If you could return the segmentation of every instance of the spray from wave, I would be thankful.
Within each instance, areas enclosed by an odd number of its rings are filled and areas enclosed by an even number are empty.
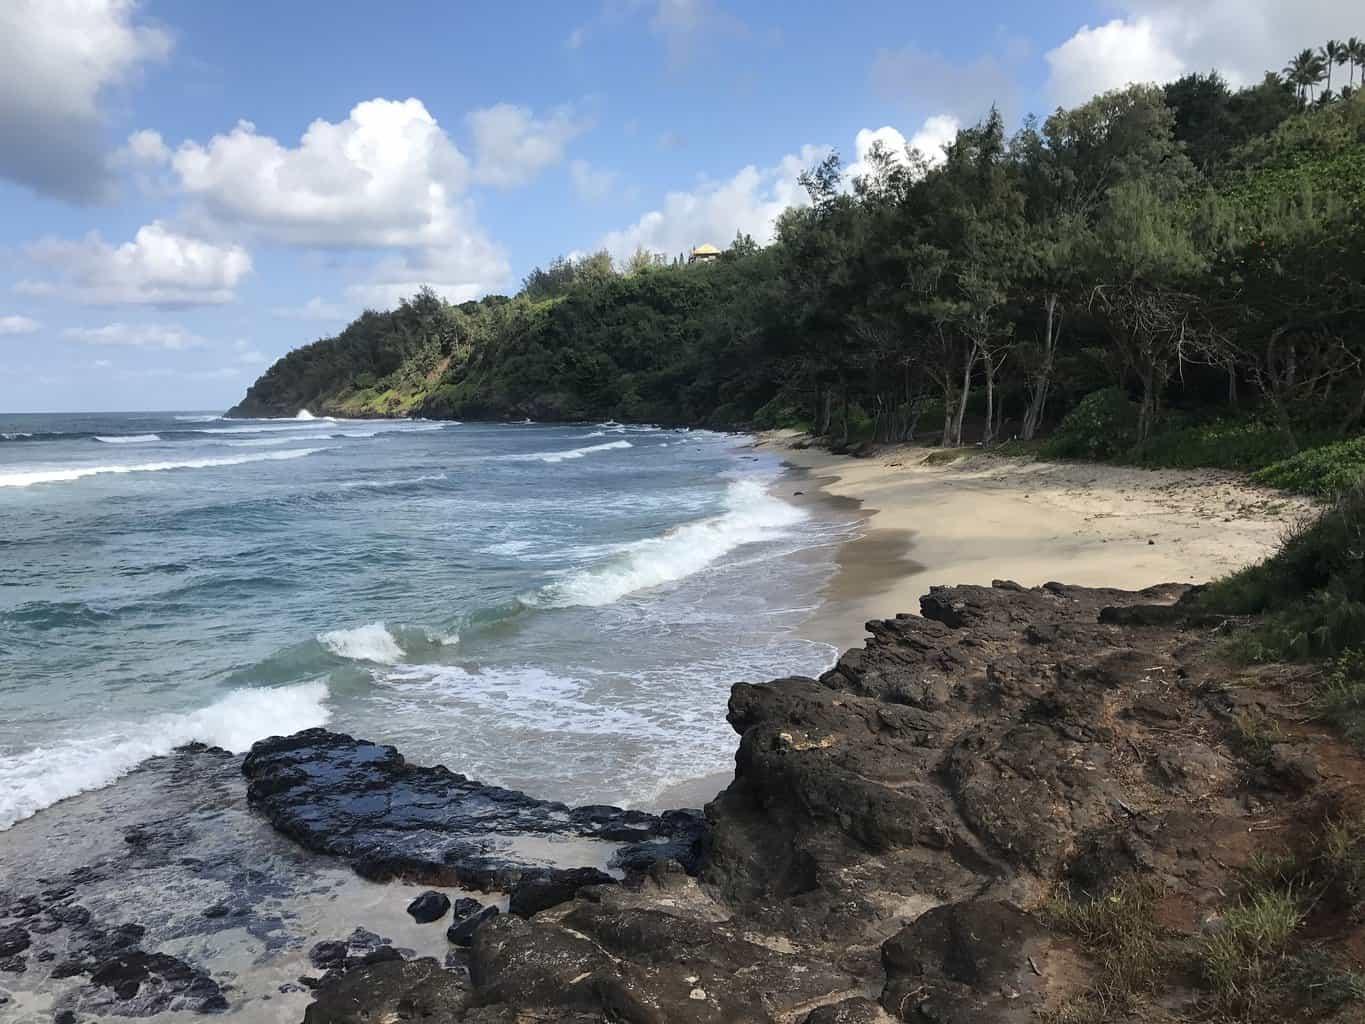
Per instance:
[[[25,487],[42,483],[69,482],[96,475],[224,467],[264,461],[275,461],[299,458],[325,450],[320,447],[240,456],[135,464],[118,464],[41,469],[0,474],[0,487]]]
[[[382,622],[376,622],[346,630],[334,630],[318,634],[317,640],[335,655],[352,660],[373,662],[378,664],[395,665],[402,661],[404,652],[398,641]]]
[[[244,753],[254,742],[272,735],[282,735],[325,724],[330,714],[324,703],[329,691],[321,681],[280,688],[250,688],[233,690],[217,702],[193,712],[159,715],[139,723],[130,723],[97,736],[87,735],[55,746],[40,748],[0,761],[0,832],[61,800],[111,784],[149,758],[170,753],[175,748],[196,741]]]
[[[636,591],[683,579],[703,570],[741,546],[780,538],[787,528],[807,518],[805,512],[770,495],[758,481],[750,479],[733,482],[727,490],[725,513],[674,528],[663,535],[629,544],[613,562],[598,569],[582,571],[546,587],[526,601],[533,606],[561,607],[606,605]]]

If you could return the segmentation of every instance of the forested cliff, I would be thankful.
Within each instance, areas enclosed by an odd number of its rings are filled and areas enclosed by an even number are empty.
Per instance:
[[[833,155],[802,177],[810,203],[784,212],[767,247],[739,237],[718,260],[690,265],[641,252],[620,268],[604,253],[535,270],[517,295],[451,305],[426,291],[388,312],[366,312],[338,335],[290,352],[252,386],[235,415],[318,413],[476,418],[617,419],[717,426],[798,424],[835,439],[928,437],[947,446],[1057,433],[1058,454],[1161,458],[1254,467],[1355,434],[1365,413],[1365,93],[1351,86],[1319,96],[1297,62],[1253,87],[1232,91],[1216,73],[1108,93],[1008,134],[997,113],[960,132],[940,159],[875,150],[867,173],[849,181]]]

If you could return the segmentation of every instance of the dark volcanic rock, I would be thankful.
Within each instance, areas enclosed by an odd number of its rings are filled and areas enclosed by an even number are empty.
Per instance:
[[[0,957],[7,957],[24,951],[29,948],[31,942],[29,932],[23,927],[19,925],[15,925],[0,929]]]
[[[509,902],[509,912],[526,917],[571,900],[579,889],[592,885],[614,883],[614,878],[594,868],[580,868],[557,872],[554,876],[543,878],[534,878],[517,884],[511,891]]]
[[[435,959],[424,958],[410,961],[392,961],[362,966],[326,980],[316,989],[315,1000],[305,1011],[304,1024],[366,1024],[386,1020],[418,1020],[433,1024],[466,1020],[462,1013],[469,999],[468,986],[456,975],[444,970]]]
[[[482,908],[458,920],[447,929],[447,938],[449,942],[458,947],[467,947],[471,945],[478,930],[486,923],[499,915],[500,911],[497,906],[491,905]]]
[[[871,639],[822,676],[733,686],[727,718],[739,736],[734,782],[707,807],[704,837],[693,813],[644,815],[608,807],[569,808],[471,782],[443,770],[408,767],[392,750],[319,731],[259,745],[246,762],[253,800],[280,829],[312,848],[341,855],[371,877],[406,876],[510,890],[508,915],[464,899],[455,905],[449,936],[456,947],[438,1005],[419,996],[434,967],[357,963],[348,946],[344,990],[332,965],[309,1022],[415,1017],[479,1024],[549,1021],[644,1024],[884,1024],[888,1019],[941,1024],[1012,1024],[1065,1018],[1108,982],[1077,945],[1030,912],[1064,888],[1097,900],[1134,877],[1162,892],[1162,926],[1196,935],[1203,919],[1225,905],[1255,847],[1253,821],[1289,835],[1290,812],[1331,787],[1337,762],[1298,734],[1248,759],[1235,742],[1239,714],[1272,714],[1276,703],[1256,678],[1242,678],[1212,656],[1214,638],[1175,585],[1132,593],[1055,584],[1029,589],[1007,581],[988,587],[935,588],[921,601],[923,614],[867,623]],[[620,885],[591,869],[552,872],[517,860],[515,836],[566,836],[615,843]],[[475,845],[491,833],[495,853]]]
[[[421,894],[407,906],[407,913],[419,923],[431,923],[443,917],[451,907],[451,900],[443,893],[430,890]]]
[[[1029,916],[1007,904],[988,900],[941,906],[927,912],[883,945],[882,953],[887,979],[881,1005],[898,1020],[934,1022],[938,1024],[1032,1024],[1043,1004],[1052,942],[1050,935]]]
[[[109,989],[119,1002],[136,1004],[135,1015],[149,1015],[170,1010],[188,1010],[200,1013],[216,1012],[227,1009],[228,1003],[217,983],[208,975],[182,960],[167,954],[132,950],[104,961],[90,976],[92,985]]]
[[[395,749],[315,728],[292,736],[257,742],[243,764],[250,802],[279,830],[307,848],[344,858],[362,875],[375,881],[397,878],[490,890],[507,889],[526,879],[557,879],[562,873],[517,855],[516,840],[527,837],[568,837],[627,845],[631,864],[639,866],[642,844],[650,843],[658,857],[672,857],[694,866],[703,827],[699,816],[686,814],[656,815],[601,805],[575,808],[471,780],[444,768],[409,765]]]
[[[472,950],[471,978],[481,998],[523,1010],[589,1013],[603,1019],[646,1024],[751,1024],[785,1018],[808,1001],[853,988],[855,980],[837,968],[801,956],[778,952],[745,939],[732,925],[678,917],[659,911],[620,909],[579,901],[560,923],[503,916],[480,929]]]

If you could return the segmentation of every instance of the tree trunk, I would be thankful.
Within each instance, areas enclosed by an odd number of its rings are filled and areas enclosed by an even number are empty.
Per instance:
[[[964,365],[963,382],[954,428],[952,447],[960,446],[962,442],[963,431],[965,416],[970,395],[971,376],[978,354],[978,347],[973,343]]]
[[[1061,330],[1061,317],[1057,315],[1058,296],[1054,293],[1049,295],[1046,301],[1046,320],[1043,359],[1036,378],[1031,385],[1030,401],[1021,428],[1020,438],[1028,442],[1033,439],[1041,422],[1049,392],[1054,363],[1056,342]]]
[[[953,391],[950,371],[945,373],[942,381],[944,413],[944,425],[940,447],[948,448],[953,446],[953,433],[952,429],[954,421]]]
[[[995,438],[995,414],[994,391],[995,365],[991,353],[987,351],[984,358],[986,369],[986,411],[981,444],[984,448],[992,444]]]

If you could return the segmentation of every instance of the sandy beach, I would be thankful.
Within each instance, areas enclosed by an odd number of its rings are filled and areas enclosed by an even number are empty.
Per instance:
[[[1314,508],[1308,500],[1252,486],[1240,475],[1212,470],[1151,470],[1110,465],[1037,461],[972,452],[945,463],[934,448],[898,446],[861,460],[792,446],[797,434],[773,432],[761,436],[759,445],[782,452],[785,461],[810,475],[792,485],[794,500],[854,502],[867,520],[862,536],[843,547],[823,606],[807,625],[806,636],[845,648],[862,645],[865,621],[918,611],[918,599],[931,585],[988,584],[995,579],[1010,579],[1029,587],[1053,580],[1082,585],[1139,588],[1163,582],[1205,582],[1260,559],[1276,547],[1286,528]]]

